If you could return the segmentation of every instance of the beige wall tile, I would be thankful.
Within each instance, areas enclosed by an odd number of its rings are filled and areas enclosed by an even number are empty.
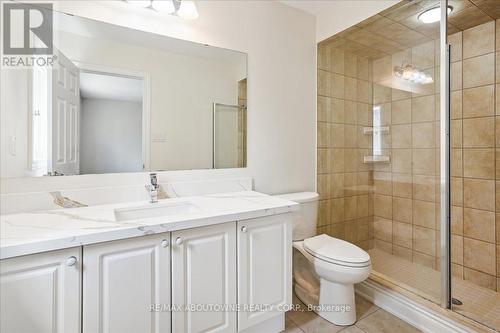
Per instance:
[[[389,56],[385,56],[385,57],[374,60],[372,65],[373,67],[373,81],[375,82],[379,82],[385,80],[386,80],[392,76],[392,58],[389,54]]]
[[[340,173],[344,171],[344,149],[340,148],[338,149],[332,149],[330,155],[331,159],[329,163],[331,172],[336,173]]]
[[[405,100],[394,101],[392,104],[392,124],[407,124],[411,123],[411,99],[403,99]]]
[[[331,52],[331,69],[334,73],[343,74],[344,74],[344,51],[340,49],[336,48],[333,48]]]
[[[367,81],[361,80],[357,80],[357,97],[356,99],[358,102],[369,103],[371,102],[370,97],[370,90],[371,84]]]
[[[393,254],[398,257],[402,258],[410,262],[412,261],[412,252],[410,248],[403,247],[395,245],[393,245]],[[411,247],[411,238],[409,244],[406,244],[407,247]]]
[[[413,174],[426,175],[434,175],[436,170],[435,157],[436,159],[436,151],[433,149],[413,149]]]
[[[417,97],[412,99],[412,122],[427,122],[435,120],[435,95],[430,95],[428,96]]]
[[[374,197],[374,215],[380,217],[387,219],[392,219],[392,197],[390,196],[375,194]]]
[[[435,256],[436,244],[436,234],[434,230],[414,225],[413,224],[413,248],[414,250],[431,256]]]
[[[494,85],[489,85],[473,88],[463,90],[463,117],[466,118],[494,116],[496,111],[494,110],[495,104],[495,92]]]
[[[360,79],[365,80],[369,80],[369,75],[370,67],[368,58],[360,57],[358,57],[357,66],[357,78]]]
[[[463,237],[461,236],[451,234],[451,259],[452,263],[460,264],[463,265]]]
[[[451,64],[450,74],[451,80],[450,84],[451,88],[452,91],[461,90],[462,88],[462,61],[458,61]]]
[[[319,200],[328,199],[331,197],[331,176],[328,174],[319,174],[317,177],[317,189],[319,196]]]
[[[330,96],[331,84],[331,82],[330,73],[323,70],[318,70],[317,74],[318,74],[317,82],[318,86],[318,94],[322,96]]]
[[[407,248],[411,248],[412,244],[412,225],[410,224],[405,223],[393,222],[393,238],[394,244]]]
[[[412,136],[411,125],[407,124],[403,124],[405,125],[393,125],[392,128],[391,139],[392,137],[392,147],[395,148],[411,148],[412,140]]]
[[[463,279],[463,266],[461,265],[452,263],[451,266],[451,272],[452,276],[461,279]]]
[[[320,202],[319,200],[318,211],[318,226],[322,226],[327,225],[331,223],[331,214],[330,216],[331,210],[331,201],[329,200],[321,200]]]
[[[474,208],[479,209],[491,211],[495,211],[495,180],[485,180],[464,178],[463,183],[464,203],[464,207]]]
[[[411,174],[400,174],[394,173],[393,176],[393,195],[395,196],[407,198],[412,198],[412,178]]]
[[[411,92],[394,88],[392,90],[392,101],[396,101],[406,99],[410,99],[412,96]]]
[[[488,289],[495,290],[495,283],[496,285],[495,277],[491,275],[487,274],[465,267],[464,270],[464,280],[472,282],[474,284]]]
[[[339,174],[331,174],[330,178],[331,182],[331,194],[332,198],[338,198],[343,197],[345,193],[344,189],[345,185],[344,181],[345,177],[345,174],[341,173],[337,173]]]
[[[464,208],[464,236],[466,237],[493,243],[495,242],[495,213],[486,211],[478,210],[474,209]]]
[[[412,148],[431,148],[435,147],[436,142],[435,137],[436,132],[435,123],[431,122],[422,123],[412,124],[412,131],[411,129],[412,137]]]
[[[357,124],[357,105],[358,103],[354,101],[349,101],[345,100],[344,105],[344,118],[345,124]]]
[[[317,152],[317,172],[320,174],[325,173],[329,173],[331,168],[330,166],[331,156],[331,150],[329,149],[318,149]]]
[[[495,135],[495,131],[494,127],[495,121],[493,117],[484,117],[486,118],[481,118],[463,119],[463,144],[464,148],[494,147]]]
[[[392,92],[391,88],[378,84],[374,83],[373,86],[373,103],[376,104],[386,103],[391,101],[391,96]]]
[[[375,238],[383,241],[392,243],[392,221],[390,220],[378,217],[374,217],[374,236]]]
[[[335,98],[331,98],[331,121],[335,123],[344,123],[344,100]]]
[[[495,51],[495,21],[490,21],[492,22],[485,23],[463,31],[463,57],[468,58],[490,53]]]
[[[500,82],[500,52],[497,51],[496,54],[496,58],[495,62],[496,66],[496,72],[495,79],[497,83]]]
[[[343,73],[347,76],[352,77],[357,77],[357,62],[358,58],[356,55],[352,54],[347,54],[344,60],[344,68],[345,72]]]
[[[393,219],[398,221],[401,222],[408,223],[412,223],[412,213],[413,209],[412,204],[412,200],[410,199],[405,198],[393,197]]]
[[[357,103],[357,121],[358,125],[365,126],[371,126],[373,121],[372,109],[371,108],[369,104],[361,103]]]
[[[462,60],[462,32],[458,32],[448,36],[448,42],[452,45],[451,52],[451,61],[453,62],[457,61]]]
[[[344,200],[345,202],[344,198],[336,198],[338,199],[333,199],[331,202],[331,210],[332,208],[331,215],[332,223],[339,223],[344,221],[345,219]]]
[[[396,173],[411,173],[412,167],[412,154],[411,149],[393,149],[392,152],[392,171]]]
[[[463,205],[463,178],[455,177],[451,177],[451,201],[452,205],[461,206]]]
[[[461,149],[452,149],[451,152],[451,165],[450,163],[451,169],[451,175],[457,177],[459,177],[463,176],[463,169],[462,165],[463,161],[463,150]]]
[[[451,120],[451,144],[452,148],[461,148],[462,146],[463,126],[463,121],[461,120]]]
[[[463,85],[464,89],[484,85],[493,84],[495,80],[495,64],[494,66],[495,55],[492,53],[472,58],[466,59],[463,62]]]
[[[378,249],[385,252],[392,254],[392,242],[388,242],[375,238],[374,241],[374,248]]]
[[[413,254],[413,262],[423,266],[433,268],[433,270],[436,266],[436,260],[435,256],[431,255],[429,255],[414,251]]]
[[[321,122],[317,122],[317,144],[319,148],[326,148],[330,147],[330,127],[328,123]]]
[[[344,146],[347,148],[356,148],[358,147],[357,138],[358,137],[357,130],[357,126],[355,125],[346,125],[348,124],[344,125]]]
[[[390,172],[381,172],[375,171],[373,174],[374,189],[374,193],[388,195],[392,195],[392,176]]]
[[[435,176],[417,175],[413,175],[413,198],[418,200],[429,201],[434,202],[436,197],[436,189],[437,181]]]
[[[463,159],[464,177],[473,178],[491,179],[495,179],[495,151],[492,147],[487,149],[463,149]]]
[[[413,224],[428,228],[435,228],[435,220],[436,216],[435,203],[417,200],[413,200]]]
[[[463,208],[458,206],[452,206],[451,209],[451,232],[452,234],[463,235]]]
[[[495,245],[488,243],[468,238],[464,238],[464,266],[470,268],[492,275],[494,275],[496,270],[495,253]]]
[[[457,119],[462,118],[463,113],[462,110],[462,104],[463,106],[462,99],[462,90],[457,90],[459,91],[455,91],[451,92],[451,105],[450,103],[451,111],[451,119]]]
[[[347,100],[353,101],[357,101],[358,92],[358,88],[357,86],[358,80],[355,78],[349,77],[345,77],[344,86],[344,98]]]
[[[344,198],[344,202],[345,220],[352,220],[356,218],[357,212],[357,198],[356,196],[352,196],[350,197],[346,197]]]
[[[340,148],[344,147],[344,126],[346,125],[340,124],[336,124],[334,123],[329,126],[330,130],[330,147]]]
[[[367,217],[369,215],[368,204],[369,198],[368,200],[368,195],[359,195],[361,196],[357,196],[357,209],[356,214],[357,218]]]
[[[425,69],[433,67],[435,62],[434,57],[435,52],[434,51],[434,40],[429,42],[425,43],[412,48],[412,62],[417,68],[421,69]]]
[[[331,82],[328,88],[330,88],[330,96],[333,97],[343,99],[345,95],[344,94],[344,76],[339,74],[331,74]]]
[[[322,96],[318,96],[317,101],[317,121],[330,122],[331,120],[331,99],[328,97]]]
[[[317,53],[318,59],[318,69],[323,69],[321,70],[329,71],[331,70],[330,66],[330,62],[331,58],[330,55],[331,49],[328,45],[323,45],[318,47]]]

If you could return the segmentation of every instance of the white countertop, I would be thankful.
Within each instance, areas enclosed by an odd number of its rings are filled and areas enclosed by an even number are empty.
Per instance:
[[[102,242],[209,225],[285,213],[298,209],[298,204],[275,197],[251,191],[224,193],[200,196],[165,199],[153,204],[144,201],[86,207],[15,214],[0,216],[0,259]],[[191,212],[150,218],[122,221],[117,221],[115,214],[115,209],[161,205],[166,203],[189,203],[196,208]]]

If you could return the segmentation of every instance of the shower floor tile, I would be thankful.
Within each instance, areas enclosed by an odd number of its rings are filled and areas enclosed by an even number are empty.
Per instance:
[[[440,272],[436,270],[409,261],[377,249],[368,250],[372,261],[372,274],[373,274],[435,303],[440,303]],[[488,326],[496,330],[500,330],[500,293],[476,285],[470,282],[460,279],[452,278],[452,297],[461,301],[463,305],[454,305],[453,310],[484,325]]]

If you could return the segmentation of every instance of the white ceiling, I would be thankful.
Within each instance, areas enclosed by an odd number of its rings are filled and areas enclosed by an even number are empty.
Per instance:
[[[114,76],[84,72],[80,72],[80,94],[81,98],[103,99],[112,100],[138,102],[142,102],[142,80],[133,78]]]
[[[343,30],[362,21],[399,2],[399,0],[278,0],[282,3],[316,16],[316,41],[319,42],[326,39]]]

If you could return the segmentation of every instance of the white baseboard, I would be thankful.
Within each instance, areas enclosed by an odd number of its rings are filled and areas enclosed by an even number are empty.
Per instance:
[[[418,303],[398,293],[370,280],[365,281],[356,285],[356,293],[360,296],[368,300],[383,309],[424,332],[435,333],[472,333],[477,332],[467,327],[433,311]]]

